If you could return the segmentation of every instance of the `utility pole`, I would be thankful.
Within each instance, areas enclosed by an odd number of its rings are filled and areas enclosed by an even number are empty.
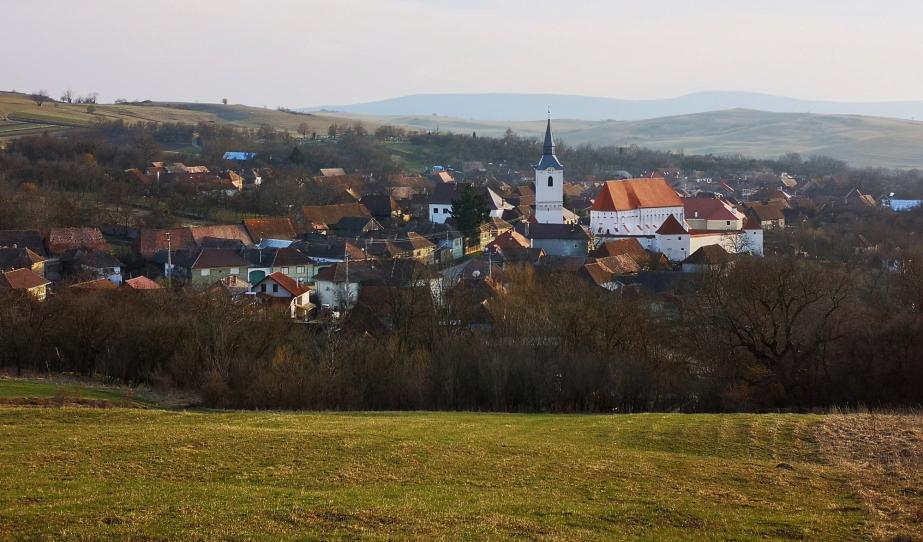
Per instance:
[[[348,308],[350,294],[349,271],[348,241],[344,241],[344,251],[345,273],[345,290],[346,306],[344,306],[344,309]]]
[[[171,232],[167,231],[165,234],[168,246],[168,251],[167,274],[168,284],[172,289],[172,253]]]

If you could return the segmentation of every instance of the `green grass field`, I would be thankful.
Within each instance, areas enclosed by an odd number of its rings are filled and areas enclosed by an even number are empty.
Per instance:
[[[694,415],[568,416],[461,414],[310,414],[175,412],[153,410],[0,408],[0,539],[161,539],[308,539],[337,538],[406,539],[529,539],[762,540],[769,539],[854,540],[862,538],[867,515],[847,484],[845,474],[822,460],[813,434],[820,417],[791,415]]]
[[[22,381],[0,381],[0,399],[70,397],[86,399],[91,399],[115,401],[121,401],[127,398],[126,392],[120,389],[57,383]]]

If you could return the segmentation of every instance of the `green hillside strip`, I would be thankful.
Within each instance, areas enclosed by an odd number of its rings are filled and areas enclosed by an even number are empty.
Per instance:
[[[0,526],[0,538],[95,539],[376,539],[737,540],[854,540],[862,537],[865,518],[841,471],[821,460],[813,435],[820,417],[791,415],[684,415],[568,416],[468,414],[329,414],[199,413],[120,409],[34,409],[0,408]]]
[[[29,112],[13,112],[8,115],[8,119],[23,122],[28,122],[70,127],[86,127],[92,124],[89,119],[82,119],[75,116],[66,115],[51,113]]]
[[[42,398],[66,395],[83,398],[92,399],[124,400],[126,396],[123,390],[84,385],[12,380],[0,380],[0,398]]]

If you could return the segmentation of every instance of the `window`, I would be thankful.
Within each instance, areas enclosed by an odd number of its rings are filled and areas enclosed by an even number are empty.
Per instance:
[[[261,292],[265,293],[267,291],[267,287],[265,283],[261,285]]]
[[[730,226],[731,224],[731,222],[730,221],[726,221],[726,225]]]
[[[444,208],[443,211],[444,214],[450,214],[450,209],[448,208]]]
[[[553,187],[554,185],[554,181],[553,176],[549,176],[548,179],[548,187]]]
[[[288,275],[289,273],[289,267],[282,267],[282,273]]]
[[[210,269],[202,269],[201,272],[201,276],[209,276],[210,272]]]
[[[273,293],[278,293],[279,289],[279,285],[278,284],[274,284],[273,283],[272,288]]]
[[[232,274],[236,275],[240,273],[240,269],[236,267],[230,269],[230,274]]]
[[[296,274],[304,274],[305,272],[305,267],[301,266],[300,267],[296,267]]]
[[[433,213],[435,214],[439,214],[439,208],[433,208]]]

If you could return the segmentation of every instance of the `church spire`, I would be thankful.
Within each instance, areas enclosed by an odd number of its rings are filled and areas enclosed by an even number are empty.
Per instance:
[[[555,145],[551,126],[550,109],[548,110],[548,118],[544,140],[543,149],[543,155],[536,169],[545,171],[549,168],[560,170],[563,170],[563,166],[559,161],[555,155]]]
[[[545,135],[543,150],[543,154],[549,156],[553,156],[555,153],[555,146],[554,144],[552,130],[549,117],[547,123]]]

